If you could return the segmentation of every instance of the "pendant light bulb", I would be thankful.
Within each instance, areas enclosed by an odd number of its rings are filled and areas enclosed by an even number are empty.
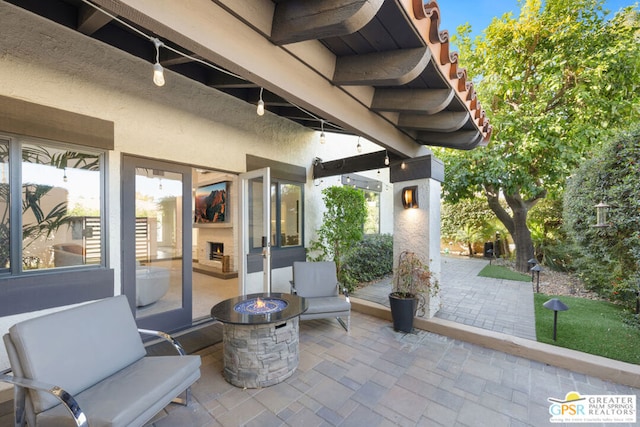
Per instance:
[[[161,87],[165,85],[165,81],[164,77],[163,68],[159,63],[155,63],[153,67],[153,81],[155,85]]]
[[[390,163],[389,157],[387,152],[385,152],[385,156],[384,163],[387,167]]]
[[[357,152],[360,153],[362,152],[362,146],[360,142],[360,137],[358,137],[357,147],[355,148],[357,148]]]
[[[321,144],[325,144],[326,140],[326,136],[324,132],[324,120],[321,120],[321,125],[320,142]]]
[[[261,87],[260,91],[259,100],[257,104],[257,107],[256,112],[259,116],[263,116],[265,112],[265,104],[262,97],[263,93],[263,88]]]
[[[403,161],[401,164],[401,168],[402,170],[406,169],[406,163]]]
[[[153,37],[152,41],[154,44],[156,51],[156,60],[153,66],[153,81],[155,85],[161,87],[165,85],[164,72],[163,68],[160,64],[159,57],[159,48],[164,44],[158,39]]]
[[[68,178],[66,172],[66,166],[63,170],[63,182],[68,182]]]

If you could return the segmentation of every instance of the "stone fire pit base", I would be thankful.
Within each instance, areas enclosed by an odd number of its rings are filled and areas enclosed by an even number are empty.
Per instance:
[[[283,381],[292,375],[299,363],[299,320],[297,316],[284,322],[248,325],[225,323],[223,327],[224,377],[227,381],[235,386],[245,388],[259,388],[273,385]]]

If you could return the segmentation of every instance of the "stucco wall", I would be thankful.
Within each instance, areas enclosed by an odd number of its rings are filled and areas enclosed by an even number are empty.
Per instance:
[[[245,171],[245,157],[247,153],[305,167],[309,173],[305,192],[305,244],[309,241],[321,222],[323,208],[320,192],[326,185],[338,184],[338,177],[326,179],[322,185],[314,186],[310,166],[315,156],[328,160],[357,154],[355,137],[329,136],[326,144],[320,144],[318,134],[268,112],[262,117],[257,116],[254,106],[165,70],[166,86],[157,88],[152,81],[152,64],[123,53],[115,49],[0,1],[0,94],[115,122],[115,150],[108,153],[107,219],[109,224],[109,264],[115,271],[114,293],[120,293],[121,213],[120,173],[122,153],[130,154],[184,163],[197,167],[225,171],[235,174]],[[392,233],[392,193],[387,186],[381,198],[381,232]],[[40,314],[39,312],[0,318],[0,335],[16,322]],[[274,273],[280,282],[287,283],[291,269]],[[388,182],[388,172],[383,170],[378,178],[377,171],[367,173],[373,178]],[[376,146],[362,139],[363,152],[381,150]],[[8,366],[4,351],[0,351],[0,370]]]

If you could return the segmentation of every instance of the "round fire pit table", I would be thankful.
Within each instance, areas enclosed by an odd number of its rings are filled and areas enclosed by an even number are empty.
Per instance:
[[[282,382],[293,374],[299,363],[299,315],[306,311],[308,306],[304,298],[295,295],[282,293],[256,293],[230,298],[215,305],[211,311],[211,317],[223,323],[224,378],[233,385],[244,388],[257,388],[269,386]]]

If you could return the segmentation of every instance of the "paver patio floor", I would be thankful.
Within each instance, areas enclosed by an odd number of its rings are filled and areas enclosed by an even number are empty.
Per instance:
[[[410,334],[394,332],[389,322],[354,311],[352,318],[352,330],[348,335],[337,322],[329,319],[300,322],[300,365],[292,376],[280,384],[261,389],[241,389],[228,384],[222,377],[222,344],[216,344],[200,352],[203,358],[202,377],[193,388],[193,402],[187,407],[171,405],[157,417],[154,426],[329,426],[333,425],[370,427],[377,426],[540,426],[549,424],[549,397],[562,398],[571,390],[584,394],[615,394],[638,395],[640,390],[488,349],[431,333],[417,330]]]

